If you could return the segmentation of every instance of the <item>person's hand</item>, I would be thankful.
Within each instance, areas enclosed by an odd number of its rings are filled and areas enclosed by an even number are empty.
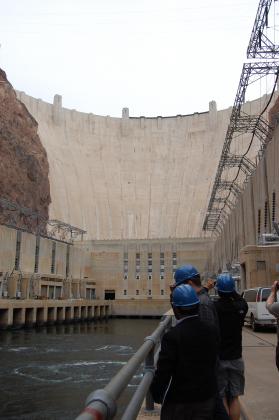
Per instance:
[[[279,287],[279,282],[278,281],[274,281],[274,282],[271,289],[273,290],[271,291],[275,294],[277,291]]]
[[[214,288],[216,282],[215,281],[215,280],[209,278],[206,283],[205,286],[209,291],[211,289]]]

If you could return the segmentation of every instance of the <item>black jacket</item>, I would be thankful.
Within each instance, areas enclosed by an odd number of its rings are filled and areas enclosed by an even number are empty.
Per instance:
[[[220,336],[221,340],[220,351],[220,360],[234,360],[242,357],[242,329],[245,317],[248,310],[247,302],[241,297],[236,294],[234,298],[221,297],[215,304],[215,306],[219,319]]]
[[[154,378],[151,387],[151,392],[156,403],[160,403],[164,400],[168,402],[178,403],[204,401],[214,396],[217,390],[215,372],[218,349],[218,333],[216,327],[201,321],[198,317],[184,319],[163,336],[161,345],[161,349]]]
[[[200,300],[199,311],[200,318],[201,320],[212,324],[217,327],[218,331],[219,329],[219,322],[217,313],[214,304],[210,299],[208,293],[208,292],[204,287],[199,293],[198,291],[198,296]]]

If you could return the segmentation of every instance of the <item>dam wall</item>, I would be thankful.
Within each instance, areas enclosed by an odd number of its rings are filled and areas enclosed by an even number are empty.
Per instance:
[[[209,103],[209,109],[205,112],[167,117],[131,117],[127,108],[123,109],[122,119],[85,113],[62,108],[62,96],[55,95],[53,105],[31,97],[22,92],[17,92],[17,96],[26,106],[38,123],[38,132],[48,157],[51,198],[50,219],[58,219],[88,231],[87,239],[105,240],[175,238],[192,238],[203,237],[202,227],[232,108],[218,111],[215,101]],[[245,104],[244,109],[246,113],[258,115],[268,98],[267,96]],[[244,134],[235,145],[235,153],[239,153],[246,148],[250,137]],[[259,144],[250,148],[249,157],[255,157]]]

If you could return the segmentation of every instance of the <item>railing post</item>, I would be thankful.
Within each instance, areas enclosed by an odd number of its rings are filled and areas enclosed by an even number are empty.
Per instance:
[[[153,341],[153,345],[154,344],[152,348],[147,355],[145,359],[145,371],[150,371],[154,372],[154,351],[156,343],[150,338],[152,337],[146,337],[145,341],[149,340]],[[154,409],[154,402],[153,398],[149,389],[148,389],[145,400],[146,402],[146,411],[153,411]]]

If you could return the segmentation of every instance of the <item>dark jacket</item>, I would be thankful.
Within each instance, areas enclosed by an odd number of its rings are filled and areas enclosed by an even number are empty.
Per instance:
[[[240,296],[235,294],[234,297],[222,297],[214,304],[218,315],[221,341],[220,348],[220,360],[234,360],[242,357],[242,329],[247,311],[248,311],[248,306],[245,300]]]
[[[201,320],[212,324],[216,326],[219,330],[219,322],[217,313],[214,304],[210,299],[207,290],[203,288],[199,293],[198,291],[198,296],[200,300],[199,312]]]
[[[151,387],[151,392],[156,403],[160,403],[164,400],[167,402],[178,403],[204,401],[214,396],[217,390],[215,373],[216,361],[218,350],[218,333],[215,326],[203,322],[197,317],[185,318],[162,337],[161,349],[154,378]]]

